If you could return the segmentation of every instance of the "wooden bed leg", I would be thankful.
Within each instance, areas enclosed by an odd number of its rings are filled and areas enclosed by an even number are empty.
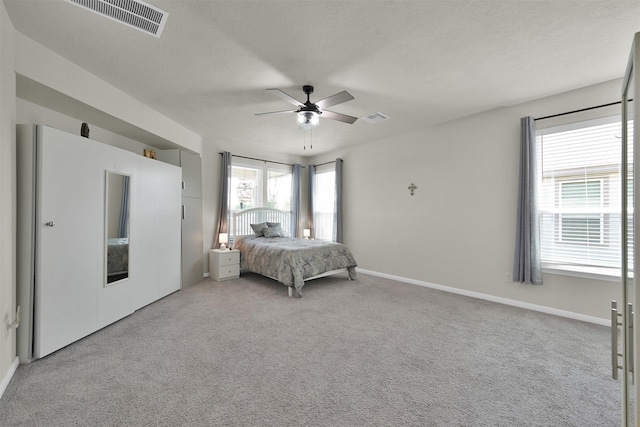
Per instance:
[[[288,296],[291,297],[292,297],[292,293],[293,295],[292,290],[293,288],[292,287],[288,287]]]

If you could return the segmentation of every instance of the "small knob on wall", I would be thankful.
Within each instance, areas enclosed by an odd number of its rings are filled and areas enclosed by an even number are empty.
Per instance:
[[[52,227],[56,226],[55,225],[55,222],[51,221],[48,222],[44,224],[47,226]]]

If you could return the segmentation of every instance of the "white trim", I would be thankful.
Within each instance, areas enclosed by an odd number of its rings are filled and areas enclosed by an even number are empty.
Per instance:
[[[13,376],[19,364],[19,359],[17,356],[0,384],[0,399],[1,399]]]
[[[549,274],[567,276],[596,280],[621,283],[619,272],[619,268],[617,275],[607,273],[613,270],[609,269],[592,267],[563,266],[559,265],[545,267],[543,264],[542,273]],[[632,273],[630,276],[633,277]]]
[[[554,315],[610,327],[611,323],[610,319],[606,319],[563,310],[553,308],[549,307],[491,295],[452,287],[445,286],[398,276],[358,268],[356,272],[374,276],[385,278],[415,285],[434,289],[475,298],[503,304]]]
[[[621,107],[614,105],[606,108],[598,112],[603,116],[595,118],[589,118],[580,120],[576,120],[575,116],[571,118],[565,118],[566,122],[563,124],[547,126],[549,127],[540,126],[539,129],[536,123],[536,136],[541,135],[545,135],[553,133],[564,132],[584,128],[609,124],[621,121],[621,115],[619,111],[612,113],[608,113],[610,108],[616,109]]]

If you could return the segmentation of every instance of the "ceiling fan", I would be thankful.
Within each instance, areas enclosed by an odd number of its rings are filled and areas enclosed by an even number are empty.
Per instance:
[[[305,129],[309,128],[313,125],[317,125],[320,117],[328,118],[350,124],[353,124],[358,118],[351,116],[326,110],[325,108],[346,102],[354,99],[354,97],[346,91],[343,91],[323,99],[315,103],[310,102],[310,95],[314,90],[313,86],[309,85],[304,85],[303,90],[307,97],[307,101],[303,103],[292,97],[280,89],[266,89],[272,91],[277,96],[299,108],[296,110],[290,110],[259,113],[255,115],[262,115],[288,113],[297,113],[298,119],[298,124]]]

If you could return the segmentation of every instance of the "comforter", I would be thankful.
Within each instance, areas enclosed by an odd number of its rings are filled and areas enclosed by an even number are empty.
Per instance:
[[[251,236],[243,236],[234,243],[234,249],[240,250],[241,254],[240,268],[269,277],[295,289],[297,297],[301,297],[304,280],[334,270],[347,268],[350,279],[355,279],[355,268],[357,264],[350,250],[344,244],[322,241],[291,238],[271,238]]]

